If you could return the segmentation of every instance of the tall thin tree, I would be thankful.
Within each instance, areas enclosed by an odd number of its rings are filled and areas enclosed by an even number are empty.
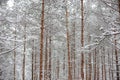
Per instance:
[[[48,36],[46,34],[46,40],[45,53],[45,60],[44,71],[45,71],[44,74],[44,79],[47,80],[48,78],[47,74],[48,75],[47,67],[48,69]]]
[[[92,70],[92,66],[91,59],[92,61],[91,56],[91,52],[89,52],[89,56],[88,54],[89,57],[88,59],[89,69],[89,76],[88,80],[91,80],[91,78],[92,74],[91,76]],[[91,36],[88,37],[88,42],[90,43],[91,40]],[[90,46],[89,51],[91,48]]]
[[[31,65],[32,69],[32,72],[31,70],[32,74],[32,80],[34,80],[34,38],[32,41],[33,46],[32,47],[32,53],[31,60],[32,58],[31,62],[32,66]]]
[[[76,58],[75,49],[75,21],[73,24],[73,28],[72,33],[73,31],[72,37],[72,41],[74,41],[70,44],[72,44],[71,47],[71,55],[72,53],[71,57],[72,61],[72,65],[73,69],[72,67],[73,73],[73,79],[77,78],[76,77],[76,69],[75,71],[76,67],[75,69],[76,65],[76,61],[75,63]]]
[[[120,15],[120,0],[118,0],[118,5],[119,13]]]
[[[101,59],[102,71],[101,76],[102,74],[102,80],[104,80],[104,66],[103,63],[104,65],[103,58],[103,54],[104,54],[102,49],[101,54]]]
[[[109,72],[109,75],[108,73],[109,77],[108,76],[109,80],[113,79],[111,77],[111,70],[110,72],[111,67],[110,54],[110,50],[107,49],[108,57],[108,63],[109,67],[108,65],[109,69],[108,68]]]
[[[24,44],[23,57],[23,61],[22,74],[22,80],[25,80],[25,62],[26,58],[25,60],[26,52],[26,25],[25,23],[24,30]]]
[[[70,39],[69,35],[68,22],[68,13],[67,4],[67,0],[66,3],[66,28],[67,32],[66,30],[67,42],[67,48],[68,60],[68,80],[72,80],[71,68],[70,55],[70,41],[69,37]]]
[[[99,75],[100,71],[99,70],[100,66],[99,62],[100,63],[99,59],[100,57],[99,58],[100,54],[98,49],[97,53],[97,57],[96,55],[97,59],[97,64],[96,62],[97,66],[96,70],[97,68],[97,74],[96,72],[97,78],[97,80],[99,80]]]
[[[16,28],[15,26],[15,31],[14,32],[15,36],[14,39],[15,37],[14,46],[14,80],[16,80],[16,48],[15,50],[16,44]]]
[[[41,31],[40,36],[40,67],[39,80],[42,80],[43,76],[43,71],[42,73],[43,69],[43,48],[44,44],[43,46],[44,38],[44,0],[42,0],[42,6],[41,19],[41,29],[40,33]]]
[[[84,47],[84,2],[83,1],[85,0],[81,0],[81,47]],[[82,80],[84,80],[84,53],[82,51],[81,56],[81,76]]]
[[[114,39],[115,49],[115,53],[116,65],[116,72],[117,80],[119,80],[119,71],[118,58],[118,52],[116,46],[117,45],[116,34],[114,37],[115,41]]]
[[[35,52],[34,55],[35,53],[34,58],[34,65],[35,63],[34,67],[34,71],[37,72],[37,58],[36,47],[34,47]],[[34,73],[34,80],[37,80],[37,75],[38,77],[37,73]]]
[[[106,63],[105,52],[105,48],[103,48],[104,54],[103,60],[104,62],[103,67],[104,65],[104,79],[107,80],[106,71]]]
[[[51,51],[52,44],[51,33],[51,31],[48,33],[50,34],[49,37],[49,67],[48,65],[49,73],[49,80],[51,80],[51,68],[52,70],[51,65],[51,53],[52,49]]]
[[[57,79],[59,80],[60,77],[59,76],[60,69],[59,64],[60,64],[59,61],[59,57],[57,60]]]
[[[94,80],[96,80],[96,58],[97,50],[96,48],[93,56],[94,56]]]

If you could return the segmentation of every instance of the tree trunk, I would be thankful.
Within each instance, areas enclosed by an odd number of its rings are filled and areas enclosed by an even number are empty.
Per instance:
[[[60,73],[59,68],[59,59],[58,57],[57,64],[57,79],[59,80],[59,71]]]
[[[92,74],[92,69],[91,58],[91,53],[89,53],[89,76],[88,80],[91,80],[91,75],[92,77],[91,72]]]
[[[68,14],[67,5],[66,8],[66,27],[67,33],[66,31],[67,40],[67,44],[68,56],[68,80],[72,80],[71,68],[70,55],[70,44],[69,39],[70,41],[69,37],[69,33],[68,24]]]
[[[88,61],[89,65],[89,76],[88,80],[91,80],[91,75],[92,77],[91,72],[92,74],[92,69],[91,56],[91,52],[89,52],[89,60],[88,58],[89,62]],[[91,37],[89,35],[88,41],[90,44]],[[89,51],[91,48],[90,46]]]
[[[71,58],[72,62],[71,63],[73,75],[72,73],[73,76],[73,79],[75,79],[76,74],[75,69],[76,65],[75,60],[76,56],[75,51],[75,21],[73,24],[72,30],[71,43]]]
[[[51,44],[52,46],[51,41],[52,41],[51,38],[51,33],[50,31],[49,42],[49,80],[51,80],[51,46],[52,48]]]
[[[65,76],[65,54],[64,52],[63,64],[63,76]]]
[[[81,0],[81,47],[84,47],[84,5],[83,0]],[[84,53],[82,51],[81,56],[81,74],[82,80],[84,80]]]
[[[85,57],[86,55],[85,59],[86,63],[85,61],[86,65],[85,63],[86,69],[86,80],[88,80],[88,61],[87,57],[88,57],[86,53]]]
[[[33,44],[32,51],[32,80],[34,80],[34,40],[32,40]]]
[[[25,23],[24,32],[24,45],[23,58],[23,68],[22,71],[23,69],[22,76],[22,80],[25,80],[25,60],[26,48],[26,25]]]
[[[119,64],[118,55],[117,48],[115,48],[116,61],[116,72],[117,70],[116,76],[117,74],[117,80],[120,80],[119,68]],[[119,7],[119,20],[120,18],[120,0],[118,1]],[[115,41],[115,47],[117,44],[116,39]],[[116,35],[115,36],[116,38]]]
[[[95,48],[94,57],[94,80],[96,80],[96,58],[97,50]]]
[[[34,64],[35,62],[34,68],[35,66],[34,70],[36,73],[34,73],[34,80],[39,80],[37,78],[37,58],[36,47],[35,49],[35,55]]]
[[[76,67],[76,61],[75,63],[76,58],[75,47],[75,21],[73,27],[74,27],[73,30],[73,43],[74,41],[73,45],[74,49],[73,47],[73,64],[74,70],[73,68],[74,76],[74,80],[76,77],[76,69],[75,71]]]
[[[116,72],[117,80],[119,80],[119,71],[118,58],[118,52],[116,48],[117,43],[116,40],[115,40],[115,53],[116,65]],[[114,40],[115,38],[116,39],[116,34],[115,36]]]
[[[114,61],[113,57],[114,53],[113,46],[112,44],[112,62],[111,60],[112,64],[112,71],[111,69],[112,73],[112,80],[114,80],[113,68],[114,70],[113,61]]]
[[[119,13],[120,15],[120,0],[118,0],[118,3]]]
[[[45,53],[45,60],[44,73],[44,79],[47,80],[48,78],[47,74],[48,75],[47,73],[49,72],[47,71],[48,65],[47,66],[48,62],[47,64],[48,60],[48,36],[46,36],[46,40]]]
[[[102,71],[102,80],[104,80],[104,76],[103,69],[103,52],[101,50],[101,59]]]
[[[41,19],[41,29],[40,33],[41,31],[40,38],[40,68],[39,79],[42,80],[43,76],[43,68],[42,70],[43,66],[43,48],[44,44],[43,46],[44,33],[44,0],[42,0],[42,6]]]
[[[100,60],[99,62],[99,57],[97,56],[100,56],[99,51],[99,49],[96,57],[97,57],[97,64],[96,62],[97,66],[97,69],[96,67],[97,71],[97,75],[95,76],[97,76],[97,80],[99,80],[99,73],[100,73],[99,69],[100,65],[99,64]]]
[[[15,36],[14,47],[14,80],[16,80],[16,48],[15,50],[16,44],[16,26],[15,29],[15,33],[14,31]]]
[[[104,58],[103,56],[104,63],[103,67],[104,65],[104,80],[106,80],[107,79],[106,74],[106,70],[105,59],[105,48],[103,48],[103,49]]]
[[[108,52],[108,59],[109,71],[109,78],[107,79],[111,80],[111,78],[112,80],[110,71],[111,67],[110,57],[110,53],[109,50],[107,50]]]

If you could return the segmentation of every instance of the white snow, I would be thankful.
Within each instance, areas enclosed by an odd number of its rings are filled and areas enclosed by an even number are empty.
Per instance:
[[[8,7],[7,5],[8,9],[12,10],[12,8],[14,5],[14,0],[9,0],[7,3]]]
[[[98,6],[96,4],[92,4],[91,7],[93,9],[94,9]]]

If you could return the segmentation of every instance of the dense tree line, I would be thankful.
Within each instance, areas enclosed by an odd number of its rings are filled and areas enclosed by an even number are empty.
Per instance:
[[[0,3],[0,65],[0,80],[120,80],[120,40],[120,0],[1,0]]]

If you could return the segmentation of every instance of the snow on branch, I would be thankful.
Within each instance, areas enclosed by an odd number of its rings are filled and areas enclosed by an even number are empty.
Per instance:
[[[19,45],[14,48],[10,50],[6,51],[0,53],[0,56],[4,54],[6,54],[13,51],[14,50],[23,45],[22,43],[21,45]]]

